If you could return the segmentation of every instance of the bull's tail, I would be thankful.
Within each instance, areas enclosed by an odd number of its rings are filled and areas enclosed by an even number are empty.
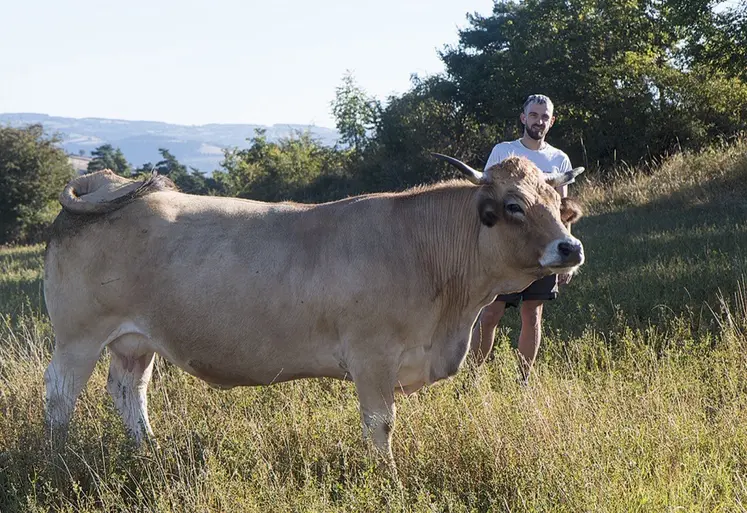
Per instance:
[[[116,210],[139,197],[160,190],[176,190],[176,187],[169,178],[154,173],[142,180],[133,180],[119,176],[107,169],[76,177],[67,184],[60,195],[59,200],[64,210],[76,214],[102,214]]]

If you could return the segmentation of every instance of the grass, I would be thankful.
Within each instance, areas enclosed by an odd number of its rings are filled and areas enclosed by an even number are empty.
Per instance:
[[[42,283],[43,283],[43,245],[38,245],[6,248],[0,248],[0,313],[16,317],[24,311],[42,311],[44,307]]]
[[[0,511],[159,511],[525,511],[582,512],[747,511],[747,201],[747,140],[694,154],[676,155],[643,174],[621,169],[611,183],[585,177],[575,191],[586,205],[587,215],[573,230],[586,246],[588,261],[583,270],[546,309],[545,337],[530,387],[517,386],[513,349],[518,330],[517,314],[507,314],[493,358],[481,368],[466,367],[456,378],[398,400],[399,415],[393,443],[400,481],[380,469],[361,442],[356,396],[352,384],[328,380],[308,380],[267,387],[216,391],[159,359],[149,393],[151,417],[161,448],[133,449],[104,388],[108,361],[104,355],[79,402],[65,452],[51,451],[43,428],[43,373],[50,356],[52,333],[41,299],[42,246],[0,249]]]

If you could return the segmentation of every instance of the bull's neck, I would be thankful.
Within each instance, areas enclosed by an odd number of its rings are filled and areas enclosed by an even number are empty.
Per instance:
[[[416,261],[427,277],[429,290],[429,300],[440,303],[449,308],[464,309],[480,299],[474,298],[481,293],[475,289],[475,285],[487,283],[480,275],[481,271],[478,256],[478,238],[480,230],[480,223],[477,212],[477,188],[470,185],[453,185],[455,186],[434,189],[409,198],[408,207],[408,217],[412,222],[408,223],[412,230],[409,235],[412,246],[416,252]]]

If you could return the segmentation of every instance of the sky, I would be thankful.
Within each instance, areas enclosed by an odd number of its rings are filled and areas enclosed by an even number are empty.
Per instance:
[[[491,15],[493,0],[321,0],[309,1],[287,0],[127,0],[38,0],[3,2],[0,24],[0,113],[30,112],[69,117],[92,117],[156,121],[192,125],[212,123],[305,124],[335,128],[330,105],[346,71],[351,71],[358,85],[370,95],[384,101],[391,94],[399,95],[409,90],[411,73],[423,77],[444,71],[437,52],[458,42],[458,29],[468,27],[467,13]]]

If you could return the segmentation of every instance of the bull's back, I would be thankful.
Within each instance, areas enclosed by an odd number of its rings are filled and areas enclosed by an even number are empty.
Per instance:
[[[371,280],[372,266],[366,255],[366,234],[351,224],[350,215],[331,208],[317,210],[304,206],[269,204],[222,198],[201,198],[173,192],[157,192],[96,219],[75,218],[58,220],[68,231],[58,231],[49,246],[45,291],[53,324],[73,327],[106,322],[105,331],[122,322],[130,322],[164,345],[158,350],[176,363],[207,379],[212,369],[221,368],[221,377],[232,374],[226,363],[235,363],[233,382],[243,381],[253,362],[262,362],[249,372],[257,383],[276,379],[279,367],[288,375],[340,374],[340,329],[370,312],[371,290],[381,280]]]

